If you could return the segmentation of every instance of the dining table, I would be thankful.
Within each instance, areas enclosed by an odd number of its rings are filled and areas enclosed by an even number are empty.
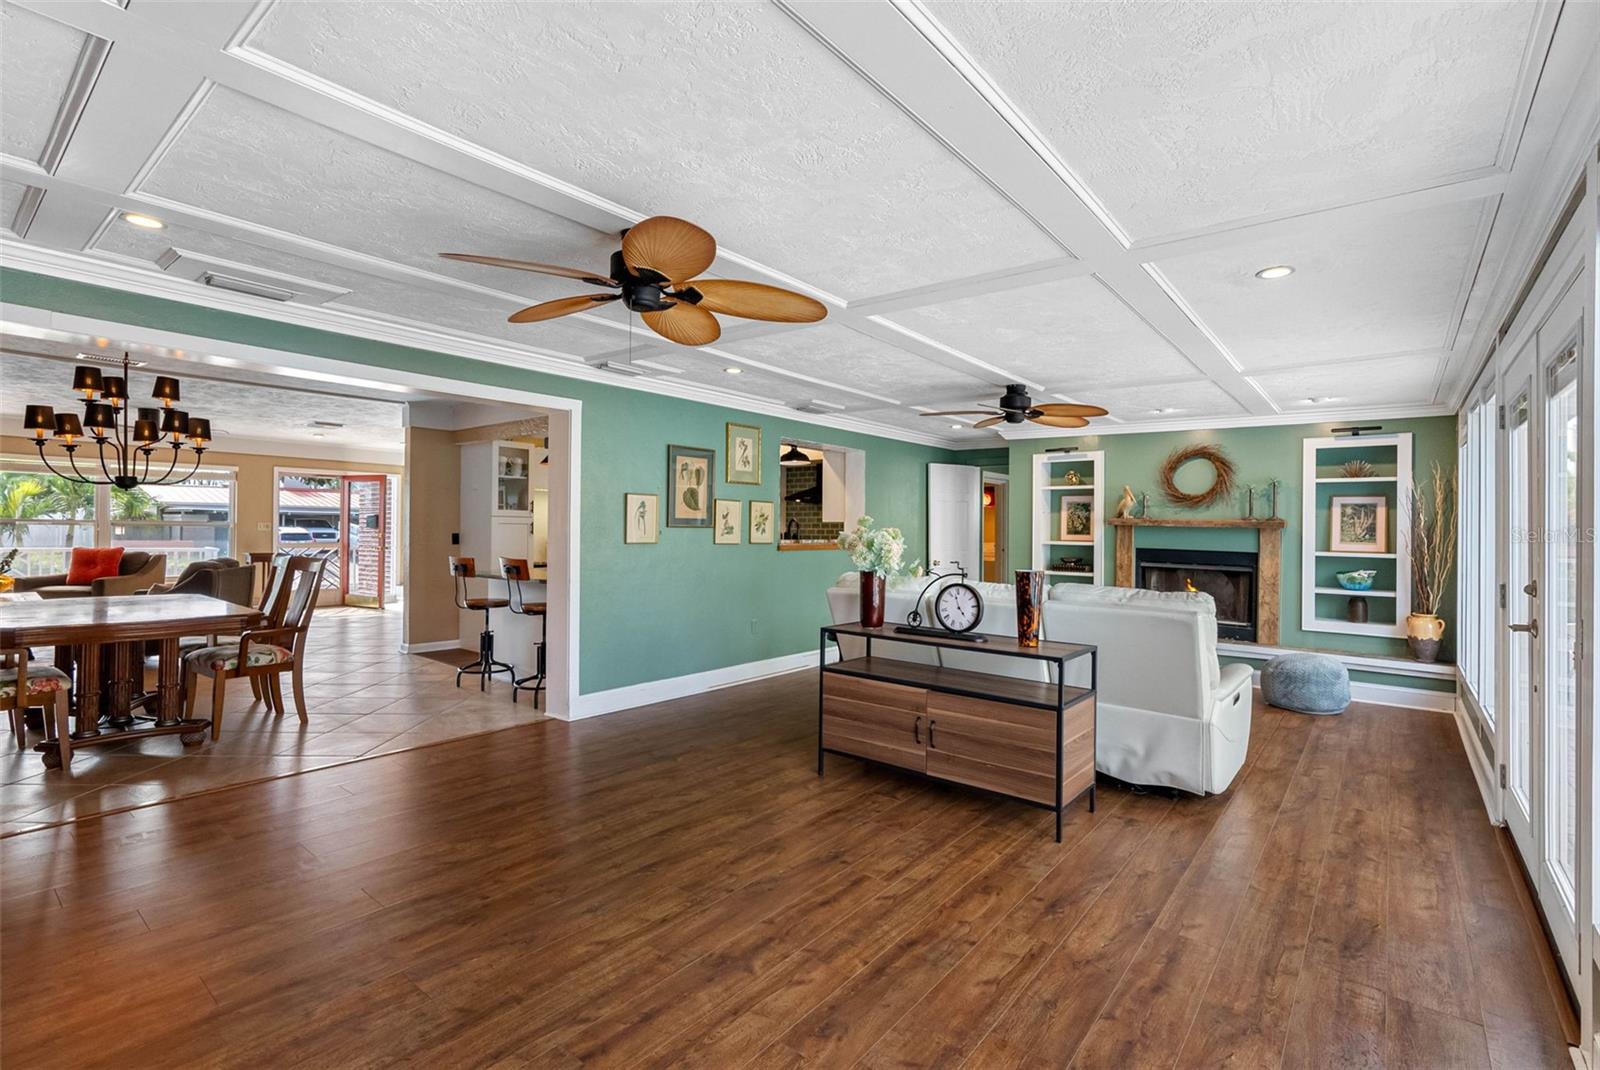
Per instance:
[[[72,674],[74,729],[66,739],[48,739],[36,746],[47,769],[70,765],[73,750],[87,746],[102,746],[150,736],[179,735],[184,745],[199,745],[208,735],[211,719],[184,717],[182,637],[235,635],[266,622],[266,615],[254,608],[199,594],[159,594],[0,601],[0,651],[53,646],[56,666]],[[155,644],[158,657],[156,689],[146,691],[144,663],[148,643]]]

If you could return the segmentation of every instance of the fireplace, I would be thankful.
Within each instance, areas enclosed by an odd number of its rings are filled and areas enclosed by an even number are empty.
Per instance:
[[[1257,636],[1257,573],[1258,557],[1257,553],[1166,549],[1138,549],[1136,553],[1136,583],[1139,588],[1160,591],[1188,591],[1210,594],[1216,603],[1219,638],[1254,642]]]

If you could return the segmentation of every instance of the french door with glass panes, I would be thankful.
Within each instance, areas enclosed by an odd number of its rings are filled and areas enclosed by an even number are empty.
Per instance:
[[[1578,786],[1580,588],[1580,485],[1589,467],[1580,430],[1576,323],[1568,319],[1564,333],[1558,315],[1522,348],[1501,376],[1501,396],[1506,398],[1505,476],[1507,544],[1503,748],[1505,783],[1503,806],[1506,821],[1533,881],[1540,905],[1570,979],[1579,972],[1576,897],[1579,847]]]

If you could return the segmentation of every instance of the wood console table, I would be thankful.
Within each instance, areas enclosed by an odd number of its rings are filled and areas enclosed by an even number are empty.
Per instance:
[[[1106,522],[1115,529],[1114,562],[1114,586],[1134,587],[1134,529],[1139,527],[1253,529],[1258,532],[1256,642],[1265,645],[1277,644],[1280,632],[1281,570],[1282,535],[1285,524],[1284,518],[1203,518],[1113,517]]]
[[[888,764],[940,780],[972,786],[1055,811],[1057,840],[1061,840],[1061,813],[1086,792],[1091,813],[1095,805],[1095,722],[1097,647],[1089,645],[1042,641],[1037,647],[1023,647],[1012,637],[990,636],[982,643],[896,633],[892,626],[871,629],[852,623],[821,628],[817,775],[823,774],[825,754],[836,753]],[[1031,660],[1054,667],[1047,682],[873,656],[874,639],[981,655]],[[865,639],[865,656],[828,664],[828,646],[842,636]],[[1063,683],[1067,663],[1087,657],[1090,665],[1090,687],[1078,688]]]

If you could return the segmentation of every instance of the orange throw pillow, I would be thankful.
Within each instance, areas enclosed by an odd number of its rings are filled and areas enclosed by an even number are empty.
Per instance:
[[[124,547],[99,548],[73,547],[66,582],[68,586],[88,586],[96,579],[119,576]]]

